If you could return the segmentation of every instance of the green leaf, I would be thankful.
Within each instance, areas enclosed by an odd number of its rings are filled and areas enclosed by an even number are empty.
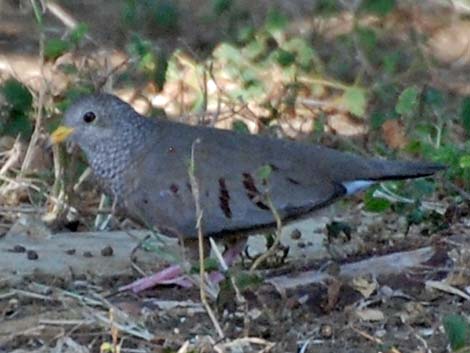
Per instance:
[[[315,14],[320,15],[326,16],[336,14],[340,12],[341,6],[339,5],[337,0],[318,0],[314,2],[315,10],[314,8]]]
[[[85,37],[88,32],[88,26],[84,23],[79,23],[73,30],[70,34],[70,40],[76,45],[78,45]]]
[[[386,115],[384,113],[377,111],[370,114],[370,124],[372,129],[376,130],[380,128],[387,119]]]
[[[417,196],[422,196],[432,194],[435,190],[435,182],[427,180],[428,179],[417,179],[411,184],[410,184],[413,188],[414,194],[417,194]]]
[[[444,317],[443,321],[443,325],[452,349],[454,351],[456,351],[464,348],[470,346],[470,327],[468,322],[463,316],[455,314],[451,314]]]
[[[20,82],[14,79],[10,79],[5,81],[1,87],[0,85],[0,89],[6,100],[11,109],[20,112],[28,112],[32,108],[32,104],[33,98],[29,90]]]
[[[346,89],[341,99],[343,104],[348,111],[361,118],[365,113],[367,102],[366,92],[364,89],[354,86]]]
[[[136,24],[138,16],[137,5],[137,0],[126,0],[122,2],[121,14],[121,18],[125,25],[127,26],[131,26]]]
[[[250,134],[249,128],[248,127],[245,122],[244,122],[241,120],[234,120],[232,124],[232,130],[237,131],[235,132]]]
[[[409,115],[413,114],[417,107],[420,90],[415,86],[411,86],[402,91],[398,99],[395,109],[396,112],[401,115]]]
[[[265,165],[261,167],[260,167],[257,173],[259,178],[263,180],[268,180],[272,173],[272,167],[269,165]]]
[[[383,68],[385,72],[391,75],[395,73],[397,69],[398,63],[400,62],[401,56],[399,52],[394,52],[386,54],[383,57]]]
[[[150,41],[142,38],[137,34],[132,36],[129,44],[127,50],[131,56],[137,59],[137,65],[138,69],[151,76],[152,79],[156,82],[159,87],[163,87],[166,77],[169,64],[167,56],[161,51],[154,49],[154,48]]]
[[[231,8],[233,4],[233,0],[212,0],[212,6],[213,10],[216,15],[220,15],[223,13],[227,11]]]
[[[261,41],[257,40],[251,40],[243,49],[243,53],[246,57],[246,58],[251,60],[255,60],[259,57],[265,52],[266,48],[265,44]]]
[[[153,18],[156,25],[161,28],[167,30],[173,30],[177,28],[178,24],[179,15],[179,11],[175,2],[171,0],[161,0],[153,2]]]
[[[371,191],[367,192],[364,198],[364,200],[365,210],[370,212],[381,213],[389,209],[391,205],[390,201],[386,199],[373,197],[373,191],[371,190]]]
[[[470,155],[465,155],[461,157],[460,156],[459,163],[460,168],[464,169],[465,168],[470,168]]]
[[[406,219],[407,219],[407,223],[410,225],[415,224],[413,225],[418,225],[422,223],[426,217],[426,213],[421,209],[419,207],[415,207],[411,212],[407,214]]]
[[[233,62],[240,63],[243,59],[243,57],[239,49],[231,44],[227,43],[221,43],[221,44],[217,46],[213,53],[213,56],[217,59]]]
[[[50,39],[45,41],[44,50],[44,55],[46,59],[50,60],[54,60],[65,53],[66,52],[70,49],[70,42],[57,38],[52,38]]]
[[[371,12],[377,14],[381,16],[385,16],[386,15],[394,9],[396,5],[396,0],[363,0],[360,9],[364,11]]]
[[[209,257],[208,257],[204,259],[204,270],[207,272],[214,271],[219,269],[219,265],[217,259]],[[200,269],[198,265],[194,266],[193,266],[190,271],[192,273],[199,273]]]
[[[288,24],[288,20],[286,16],[284,15],[279,11],[275,9],[270,9],[267,15],[266,24],[266,28],[269,32],[273,32],[280,31],[284,30]]]
[[[247,272],[240,272],[235,275],[235,281],[240,290],[245,290],[249,288],[253,288],[252,289],[257,287],[263,283],[263,279],[261,278],[257,275],[253,273]]]
[[[465,97],[461,104],[460,115],[460,116],[462,120],[462,124],[467,135],[470,135],[470,97]]]
[[[367,51],[371,51],[376,48],[377,42],[377,37],[375,32],[369,28],[363,27],[359,27],[355,29],[358,36],[359,42]]]
[[[246,43],[251,40],[254,39],[256,32],[253,26],[249,25],[245,25],[239,29],[237,35],[237,39],[239,42]]]
[[[295,62],[295,55],[292,53],[283,49],[279,48],[276,52],[276,60],[278,64],[284,67],[285,67],[289,66]]]
[[[1,129],[1,133],[7,135],[15,137],[19,134],[25,139],[27,139],[31,136],[33,128],[32,123],[28,116],[23,112],[17,112],[15,111],[10,117]]]
[[[298,64],[302,67],[302,69],[306,70],[310,69],[312,65],[317,58],[317,55],[315,51],[309,44],[306,40],[297,37],[290,40],[283,45],[283,48],[286,50],[296,54],[296,60]]]
[[[431,87],[428,87],[425,92],[424,99],[425,103],[437,108],[443,106],[445,102],[442,92],[435,88]],[[470,116],[470,111],[469,112],[469,118]],[[470,109],[470,105],[469,108]]]

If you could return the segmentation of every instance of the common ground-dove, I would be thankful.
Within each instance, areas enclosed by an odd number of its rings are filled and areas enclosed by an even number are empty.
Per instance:
[[[195,204],[188,172],[192,147],[195,141],[199,141],[194,148],[194,174],[200,192],[200,204],[203,211],[202,228],[204,235],[219,238],[234,234],[245,234],[274,226],[275,221],[269,202],[276,210],[284,222],[303,217],[345,196],[379,181],[429,176],[442,169],[442,165],[424,162],[389,161],[381,159],[363,157],[316,145],[198,126],[192,126],[160,118],[153,119],[139,115],[132,107],[115,96],[107,94],[97,94],[84,97],[72,104],[65,114],[64,124],[51,135],[52,141],[56,143],[68,138],[83,150],[96,177],[106,193],[113,197],[118,208],[123,209],[127,215],[149,226],[154,226],[163,233],[188,238],[196,238],[196,219]]]

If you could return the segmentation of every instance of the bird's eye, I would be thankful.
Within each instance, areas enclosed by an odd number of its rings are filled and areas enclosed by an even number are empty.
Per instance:
[[[89,123],[93,122],[96,118],[96,116],[94,112],[90,111],[88,112],[86,112],[83,116],[83,120],[85,123]]]

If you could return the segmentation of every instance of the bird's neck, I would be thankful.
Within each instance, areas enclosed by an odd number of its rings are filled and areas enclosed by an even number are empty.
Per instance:
[[[126,194],[124,177],[126,170],[132,169],[143,154],[146,152],[145,149],[149,144],[144,142],[151,140],[151,136],[155,130],[154,124],[146,118],[140,118],[139,121],[134,121],[134,124],[124,129],[120,129],[118,134],[88,147],[85,153],[92,169],[95,175],[106,191],[111,192],[113,196]]]

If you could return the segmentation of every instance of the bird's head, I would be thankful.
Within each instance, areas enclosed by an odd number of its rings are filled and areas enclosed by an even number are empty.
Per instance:
[[[117,137],[117,132],[126,130],[128,124],[137,114],[132,107],[120,99],[112,95],[106,94],[96,94],[82,97],[72,104],[66,111],[62,124],[51,135],[51,142],[55,144],[68,140],[79,145],[83,150],[91,149],[96,145]]]

